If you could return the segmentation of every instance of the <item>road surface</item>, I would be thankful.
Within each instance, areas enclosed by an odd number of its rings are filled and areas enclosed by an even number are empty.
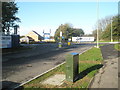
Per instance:
[[[32,49],[24,51],[22,51],[15,53],[7,54],[3,55],[2,72],[3,76],[2,74],[3,88],[11,88],[24,82],[44,72],[48,70],[65,61],[65,55],[68,53],[74,52],[81,53],[86,50],[94,46],[94,44],[78,44],[74,44],[69,47],[64,46],[64,48],[59,49],[57,44],[40,44],[36,45],[29,45],[26,47],[32,47]]]

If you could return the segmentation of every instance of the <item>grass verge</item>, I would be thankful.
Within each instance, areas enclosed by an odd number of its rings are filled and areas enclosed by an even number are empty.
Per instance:
[[[84,53],[79,56],[81,62],[82,61],[86,60],[91,61],[102,61],[104,59],[102,57],[100,48],[93,48]]]
[[[114,47],[116,50],[120,51],[120,44],[118,43],[119,44],[115,44]]]
[[[99,41],[100,43],[105,42],[111,42],[111,40],[107,40],[103,41]],[[113,42],[120,42],[118,40],[114,40]],[[93,41],[96,43],[98,41]]]
[[[101,55],[101,52],[99,48],[93,48],[84,53],[80,55],[79,64],[79,71],[78,80],[76,82],[72,83],[73,82],[64,81],[64,82],[61,86],[45,85],[41,84],[40,82],[45,80],[47,78],[53,75],[58,74],[65,74],[66,70],[65,72],[65,64],[62,64],[62,65],[47,73],[37,78],[26,84],[22,86],[23,89],[30,88],[28,89],[37,88],[87,88],[90,82],[90,81],[94,76],[98,70],[99,69],[103,66],[102,65],[101,63],[103,59]]]

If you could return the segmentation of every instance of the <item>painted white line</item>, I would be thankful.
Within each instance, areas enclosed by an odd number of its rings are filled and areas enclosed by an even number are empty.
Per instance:
[[[115,44],[120,43],[120,42],[108,42],[111,44]]]
[[[22,86],[31,81],[47,73],[50,71],[51,71],[56,68],[60,66],[66,62],[64,60],[64,62],[50,69],[39,75],[38,75],[31,79],[13,88],[15,89],[20,88],[18,87]],[[92,48],[94,47],[90,47],[90,48],[78,54],[80,55],[85,52],[91,49]]]

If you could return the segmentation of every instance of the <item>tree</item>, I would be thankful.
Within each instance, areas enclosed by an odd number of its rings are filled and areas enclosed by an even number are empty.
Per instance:
[[[117,15],[111,18],[112,22],[112,32],[113,40],[119,39],[118,38],[120,35],[120,17]],[[103,33],[103,37],[102,35],[103,39],[107,39],[110,40],[111,36],[111,23],[109,23],[106,28],[104,32]]]
[[[91,36],[94,36],[96,41],[97,38],[97,30],[93,30]],[[99,35],[98,36],[99,36],[99,40],[102,40],[102,34],[103,32],[100,28],[98,31]]]
[[[112,21],[112,33],[114,41],[116,38],[117,40],[120,35],[120,16],[116,15],[117,16],[112,16],[114,17],[110,16],[108,18],[108,16],[103,19],[102,19],[98,21],[99,23],[98,22],[99,26],[98,28],[99,30],[98,29],[99,34],[99,39],[102,40],[110,40],[111,36],[111,19]],[[92,33],[96,39],[97,35],[97,26],[94,31]]]
[[[84,31],[81,29],[73,28],[71,24],[63,24],[65,25],[61,24],[56,31],[54,36],[56,41],[59,41],[60,37],[60,31],[62,31],[62,36],[63,36],[65,41],[68,40],[68,39],[73,37],[74,35],[74,37],[78,36],[82,35],[80,36],[84,35]]]
[[[18,13],[18,8],[16,4],[17,3],[11,2],[2,2],[2,32],[6,32],[9,33],[10,31],[10,27],[13,27],[17,25],[16,23],[21,21],[20,20],[20,19],[14,15],[17,13]]]
[[[68,24],[64,24],[66,25],[61,24],[56,31],[54,36],[56,41],[58,41],[60,37],[60,31],[62,31],[62,36],[65,38],[63,39],[68,39],[68,34],[71,29],[71,26]]]
[[[110,25],[107,25],[106,29],[103,31],[102,38],[104,40],[110,40],[111,33],[110,32],[111,27],[110,26],[112,25],[108,24]]]
[[[112,24],[113,32],[113,39],[118,39],[120,36],[120,15],[116,15],[118,16],[114,16],[112,20]]]
[[[110,40],[111,38],[111,19],[112,21],[112,34],[114,41],[116,38],[117,40],[120,35],[120,16],[117,15],[112,17],[107,17],[104,19],[99,20],[99,31],[98,29],[99,33],[99,39],[102,40]],[[97,33],[97,30],[94,30],[92,34],[96,37]]]
[[[92,33],[92,34],[96,40],[97,38],[97,30],[93,30]]]
[[[93,32],[92,33],[96,40],[97,36],[97,29],[98,29],[99,36],[98,34],[99,37],[99,40],[101,40],[105,39],[103,33],[104,35],[104,32],[109,24],[110,24],[112,16],[106,16],[105,18],[98,20],[95,26],[95,28]]]
[[[82,29],[76,28],[72,28],[71,32],[69,34],[70,38],[79,36],[79,37],[84,35],[84,31]]]

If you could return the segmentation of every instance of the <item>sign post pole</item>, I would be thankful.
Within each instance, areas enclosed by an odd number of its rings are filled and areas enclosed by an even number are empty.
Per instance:
[[[63,47],[62,46],[62,31],[60,31],[60,37],[59,48]]]

